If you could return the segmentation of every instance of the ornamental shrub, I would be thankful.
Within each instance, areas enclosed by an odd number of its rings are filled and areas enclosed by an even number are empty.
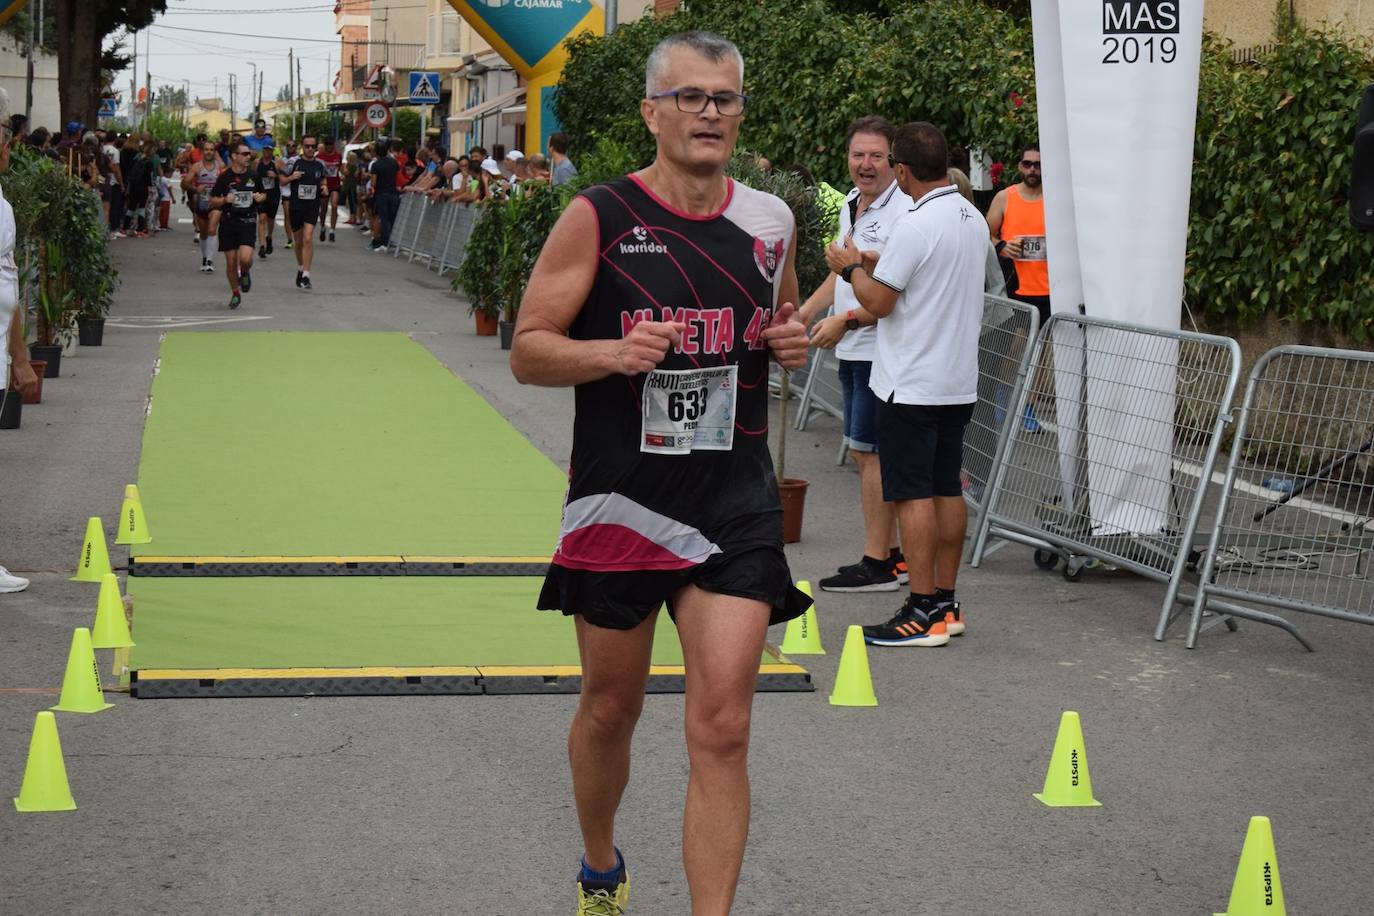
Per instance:
[[[693,0],[684,10],[663,19],[647,18],[624,25],[609,37],[582,36],[573,40],[554,106],[578,160],[602,142],[618,143],[638,166],[651,160],[655,147],[639,116],[644,61],[662,36],[687,29],[710,29],[737,42],[746,61],[745,91],[751,98],[738,143],[784,167],[799,162],[836,187],[848,186],[842,144],[847,123],[860,114],[881,113],[897,123],[926,119],[940,126],[952,146],[981,147],[998,160],[1013,161],[1020,144],[1037,136],[1033,48],[1028,18],[984,0],[941,0],[873,5],[886,15],[863,11],[868,5],[805,0],[783,5],[767,0]],[[1346,215],[1355,109],[1362,87],[1374,80],[1374,60],[1368,43],[1286,22],[1277,49],[1249,63],[1233,63],[1227,47],[1212,37],[1205,41],[1200,84],[1186,296],[1208,318],[1247,323],[1267,314],[1298,322],[1320,322],[1364,342],[1374,335],[1374,235],[1355,234]]]

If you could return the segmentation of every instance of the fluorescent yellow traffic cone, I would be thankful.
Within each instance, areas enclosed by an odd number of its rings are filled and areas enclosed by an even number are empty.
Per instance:
[[[115,543],[120,544],[142,544],[151,542],[145,515],[136,485],[126,485]]]
[[[1285,916],[1286,910],[1279,873],[1270,820],[1262,816],[1254,816],[1250,820],[1226,912],[1215,916]]]
[[[1096,807],[1102,805],[1093,796],[1080,720],[1077,712],[1066,711],[1062,714],[1057,736],[1042,792],[1033,796],[1049,807]]]
[[[77,713],[94,713],[113,707],[103,700],[100,674],[91,645],[90,630],[78,627],[74,632],[59,702],[52,710]]]
[[[100,582],[103,576],[111,571],[102,523],[98,517],[91,517],[88,521],[86,533],[75,576],[72,581]]]
[[[784,655],[822,655],[826,654],[822,644],[816,614],[815,600],[803,615],[788,621],[781,650]],[[801,580],[796,583],[799,590],[811,597],[812,593],[809,581]]]
[[[876,707],[878,703],[873,688],[861,626],[850,625],[847,631],[835,684],[829,699],[830,705],[858,707]]]
[[[102,577],[96,615],[92,632],[92,648],[126,648],[134,645],[125,618],[124,607],[116,576],[112,572]]]
[[[16,810],[24,813],[76,810],[76,805],[70,791],[55,720],[51,712],[46,711],[37,713],[20,794],[14,800]]]

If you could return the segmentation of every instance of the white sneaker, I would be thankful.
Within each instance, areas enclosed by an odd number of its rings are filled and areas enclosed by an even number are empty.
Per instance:
[[[0,593],[11,593],[23,591],[28,587],[30,583],[27,579],[10,574],[6,567],[0,566]]]

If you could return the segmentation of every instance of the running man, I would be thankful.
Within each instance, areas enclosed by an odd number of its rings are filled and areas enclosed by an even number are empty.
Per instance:
[[[296,162],[300,159],[297,154],[295,141],[289,138],[285,142],[284,154],[278,158],[277,163],[278,182],[285,219],[285,233],[286,239],[285,246],[288,250],[293,249],[293,230],[290,224],[290,213],[292,197],[292,189],[290,183],[284,179],[293,172]]]
[[[273,242],[276,218],[281,200],[281,189],[278,184],[277,165],[274,144],[270,135],[266,139],[256,168],[256,173],[266,198],[259,211],[258,222],[258,257],[265,259],[273,253]]]
[[[279,178],[284,190],[291,185],[291,195],[286,214],[287,228],[293,240],[298,267],[296,287],[311,290],[310,270],[313,258],[313,233],[319,218],[325,183],[325,167],[317,158],[318,140],[313,134],[301,138],[301,158],[297,160],[291,174]]]
[[[329,217],[327,239],[331,243],[335,241],[335,231],[337,224],[338,209],[342,179],[341,175],[342,155],[336,150],[334,137],[328,137],[323,139],[323,148],[317,152],[316,159],[324,165],[328,197]],[[320,241],[326,241],[326,229],[325,220],[321,219],[319,224],[320,232]]]
[[[615,815],[629,776],[631,737],[641,710],[658,611],[665,602],[679,632],[687,671],[686,736],[690,765],[683,832],[683,857],[695,916],[726,915],[735,895],[751,815],[747,763],[752,700],[767,626],[801,615],[810,601],[794,587],[782,545],[782,512],[767,441],[769,356],[790,370],[805,365],[809,337],[795,314],[794,219],[783,201],[731,181],[724,174],[744,116],[743,62],[735,45],[712,33],[688,32],[666,37],[649,56],[641,115],[657,142],[657,157],[646,169],[585,191],[564,211],[541,252],[520,311],[510,366],[521,383],[576,388],[572,469],[561,534],[537,607],[575,616],[583,688],[568,740],[574,795],[585,848],[577,883],[578,914],[622,914],[629,895],[629,874],[614,841]]]
[[[237,309],[241,302],[241,293],[250,292],[254,243],[256,239],[258,208],[266,199],[256,172],[249,167],[251,151],[242,140],[232,144],[230,167],[221,173],[214,187],[210,201],[211,206],[222,211],[218,229],[220,251],[225,254],[226,274],[231,290],[230,309]]]
[[[193,164],[183,176],[182,185],[192,208],[201,264],[200,269],[203,273],[214,273],[213,258],[216,215],[211,205],[211,197],[221,172],[219,159],[214,142],[206,140],[202,146],[202,158]]]

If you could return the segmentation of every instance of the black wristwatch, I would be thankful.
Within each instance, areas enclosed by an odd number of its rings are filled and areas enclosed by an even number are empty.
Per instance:
[[[862,263],[854,263],[844,267],[840,273],[841,278],[848,283],[852,283],[851,277],[854,271],[862,267]]]
[[[847,331],[854,331],[859,329],[860,325],[858,320],[855,314],[855,310],[850,309],[846,314],[845,326]]]

